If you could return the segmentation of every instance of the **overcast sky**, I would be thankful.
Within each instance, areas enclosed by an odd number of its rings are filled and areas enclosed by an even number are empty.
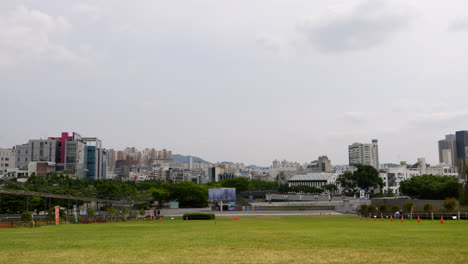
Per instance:
[[[144,147],[166,148],[178,153],[199,156],[211,161],[236,161],[248,164],[269,165],[274,158],[303,162],[314,160],[320,155],[328,155],[333,164],[348,164],[347,146],[354,142],[368,142],[378,137],[381,162],[415,161],[419,157],[425,157],[429,163],[438,163],[437,142],[446,134],[468,129],[468,2],[464,0],[455,1],[419,0],[286,0],[248,0],[226,1],[215,0],[141,1],[55,1],[43,0],[18,1],[2,0],[0,4],[0,147],[6,148],[33,139],[59,135],[61,131],[76,131],[83,135],[101,137],[105,148]]]

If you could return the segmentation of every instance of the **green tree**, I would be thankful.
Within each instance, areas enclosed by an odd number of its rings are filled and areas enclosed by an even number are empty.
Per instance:
[[[197,208],[206,207],[208,204],[208,192],[206,187],[198,185],[194,183],[190,182],[182,182],[178,183],[174,183],[168,186],[171,194],[169,199],[179,200],[179,207],[193,207]]]
[[[244,177],[235,177],[237,178],[232,178],[226,179],[222,181],[221,182],[222,187],[235,188],[236,188],[236,192],[238,193],[249,190],[250,180]]]
[[[399,205],[395,204],[391,207],[392,212],[400,211],[401,209]]]
[[[388,210],[388,205],[385,203],[383,203],[379,205],[379,212],[384,213],[386,213]]]
[[[352,193],[356,192],[357,184],[356,178],[352,172],[345,172],[339,176],[336,181],[339,186],[343,189],[343,193]]]
[[[267,181],[255,179],[253,179],[249,182],[248,189],[249,190],[277,190],[278,188],[278,182],[276,181]]]
[[[28,223],[32,221],[32,213],[28,211],[26,211],[22,213],[21,216],[21,221],[25,222],[23,223]]]
[[[344,193],[354,193],[357,191],[356,188],[360,188],[368,191],[371,187],[376,188],[378,187],[381,188],[383,187],[383,181],[381,177],[380,179],[379,173],[376,169],[371,166],[359,164],[355,165],[357,170],[353,172],[346,172],[341,175],[337,178],[337,182],[343,189]]]
[[[368,205],[368,209],[369,213],[377,213],[377,208],[373,205]]]
[[[130,211],[128,208],[124,208],[122,211],[123,216],[126,221],[129,215]]]
[[[429,203],[426,203],[423,208],[423,210],[427,213],[432,212],[433,210],[433,205]]]
[[[141,217],[145,216],[146,212],[147,211],[143,208],[140,208],[139,210],[139,214]]]
[[[336,185],[334,184],[325,184],[327,185],[323,185],[322,188],[330,192],[331,193],[337,190],[338,189]]]
[[[161,208],[164,201],[168,201],[171,196],[171,194],[169,190],[162,188],[152,187],[146,191],[148,192],[146,193],[150,194],[153,199],[153,200],[158,202],[158,208]]]
[[[400,183],[400,191],[404,194],[412,197],[416,197],[422,199],[438,199],[436,200],[444,199],[450,197],[457,197],[459,185],[457,177],[445,176],[422,175],[413,177]]]
[[[87,215],[89,219],[93,220],[95,216],[96,212],[95,214],[95,211],[93,207],[88,207],[87,210]]]
[[[410,201],[408,201],[403,204],[403,208],[405,212],[410,212],[413,207],[413,210],[415,210],[415,206],[414,202]]]
[[[446,198],[443,203],[443,205],[446,210],[450,212],[456,209],[458,205],[458,201],[454,198]]]
[[[357,169],[353,174],[355,178],[357,186],[362,189],[364,189],[367,191],[372,187],[377,188],[378,186],[381,190],[383,186],[383,181],[381,177],[380,178],[379,173],[374,167],[367,165],[366,165],[359,164],[355,165]]]
[[[288,193],[290,190],[289,186],[287,185],[289,184],[281,184],[278,188],[278,192],[283,193]]]
[[[360,212],[358,213],[365,214],[369,213],[369,206],[365,204],[364,204],[360,206],[358,211]]]

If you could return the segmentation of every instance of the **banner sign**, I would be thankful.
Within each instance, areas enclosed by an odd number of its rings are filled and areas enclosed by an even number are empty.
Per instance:
[[[210,188],[209,191],[209,200],[216,201],[235,200],[236,200],[236,189],[234,188]]]
[[[60,221],[59,216],[60,218],[60,206],[55,206],[55,224],[58,225]]]
[[[87,209],[83,207],[84,208],[80,209],[80,215],[85,216],[87,215]]]

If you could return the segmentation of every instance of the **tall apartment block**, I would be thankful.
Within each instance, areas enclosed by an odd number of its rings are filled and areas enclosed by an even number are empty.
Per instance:
[[[377,171],[379,168],[378,139],[373,139],[371,144],[365,143],[354,143],[348,146],[349,158],[349,164],[352,165],[360,164],[373,166]]]

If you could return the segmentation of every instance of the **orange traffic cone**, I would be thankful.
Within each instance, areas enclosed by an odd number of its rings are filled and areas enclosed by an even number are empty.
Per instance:
[[[377,221],[377,219],[378,218],[374,217],[374,221]]]
[[[401,220],[402,224],[404,221],[404,217],[402,215]]]
[[[163,220],[163,218],[161,216],[159,219],[160,224]]]
[[[391,223],[392,222],[394,221],[394,220],[392,216],[390,218]]]
[[[188,217],[186,217],[185,221],[188,222]]]
[[[443,216],[441,216],[440,223],[443,224],[444,222]]]
[[[384,219],[385,218],[381,217],[381,221],[384,221]]]
[[[371,218],[367,217],[367,221],[371,220],[369,219]]]
[[[363,218],[362,219],[362,215],[360,218],[361,222]]]
[[[418,216],[417,221],[419,224],[421,221],[420,216]]]

